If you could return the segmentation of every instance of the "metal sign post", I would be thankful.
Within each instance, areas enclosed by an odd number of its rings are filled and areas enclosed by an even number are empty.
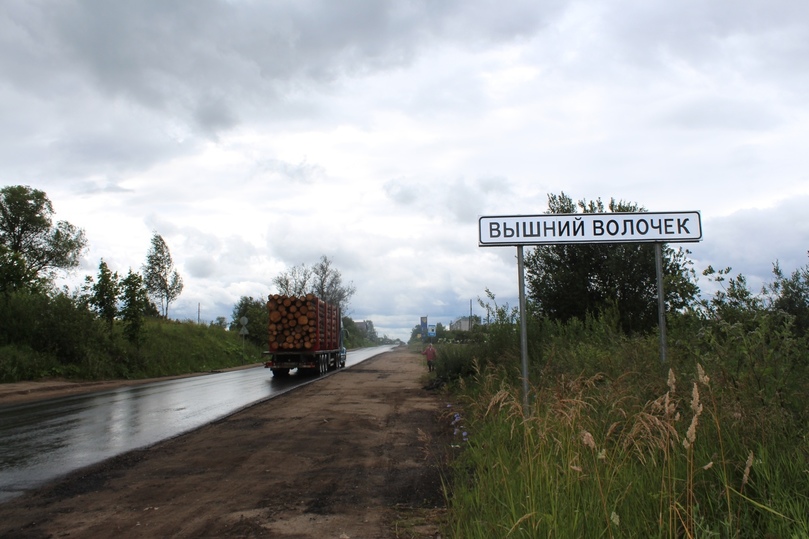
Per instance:
[[[659,333],[660,345],[659,355],[661,363],[665,363],[667,354],[666,333],[665,299],[662,258],[662,243],[655,243],[656,274],[657,280],[658,304]]]
[[[243,346],[243,357],[244,359],[245,337],[250,333],[247,329],[247,325],[249,321],[247,317],[242,316],[239,321],[242,327],[238,333],[242,336]]]
[[[526,305],[524,278],[524,252],[522,244],[517,246],[518,270],[519,302],[520,320],[520,325],[521,329],[520,333],[521,351],[523,398],[523,404],[526,416],[530,415],[529,392],[529,382],[528,363]]]

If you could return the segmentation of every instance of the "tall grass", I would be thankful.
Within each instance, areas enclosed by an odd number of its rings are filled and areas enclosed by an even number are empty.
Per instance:
[[[510,359],[517,343],[506,345],[503,356],[490,357],[491,350],[468,347],[464,353],[477,372],[454,387],[463,409],[467,445],[454,463],[454,473],[447,487],[449,518],[444,534],[455,538],[530,537],[809,537],[809,429],[804,421],[807,400],[781,394],[785,389],[806,388],[805,348],[784,333],[749,327],[742,336],[729,328],[705,328],[699,336],[673,335],[669,364],[660,366],[656,336],[626,337],[606,321],[593,320],[565,325],[533,321],[530,410],[523,409],[518,362]],[[452,351],[452,362],[458,363],[458,351]],[[438,372],[443,361],[439,347]]]

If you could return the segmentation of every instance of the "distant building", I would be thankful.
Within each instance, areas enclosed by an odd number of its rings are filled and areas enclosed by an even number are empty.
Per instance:
[[[378,337],[377,336],[372,320],[365,320],[363,321],[355,321],[355,325],[357,330],[360,334],[373,341],[376,341]]]
[[[450,324],[450,330],[457,331],[471,331],[471,325],[469,317],[462,317],[455,321]],[[474,322],[474,317],[471,321]]]
[[[364,334],[365,334],[370,330],[368,329],[373,329],[373,325],[372,321],[355,321],[355,325],[358,331]]]

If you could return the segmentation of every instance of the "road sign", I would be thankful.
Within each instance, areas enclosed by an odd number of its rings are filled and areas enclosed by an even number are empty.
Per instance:
[[[697,242],[702,240],[701,220],[700,213],[696,211],[680,212],[642,212],[485,216],[479,218],[479,246],[517,246],[520,325],[524,407],[528,411],[528,362],[525,289],[524,278],[524,245],[553,245],[585,243],[654,243],[658,289],[661,362],[665,362],[666,353],[665,318],[662,265],[662,243],[679,242]]]
[[[589,243],[661,242],[665,243],[696,242],[702,240],[701,220],[700,213],[696,211],[678,212],[600,213],[487,216],[479,217],[479,246],[535,245]]]

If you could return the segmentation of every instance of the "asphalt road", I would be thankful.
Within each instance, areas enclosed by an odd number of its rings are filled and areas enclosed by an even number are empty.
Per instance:
[[[176,379],[129,387],[0,407],[0,503],[64,474],[128,451],[147,446],[192,430],[255,403],[281,394],[318,378],[292,376],[274,379],[270,370],[261,367],[180,379]],[[391,345],[348,352],[346,368],[389,350]]]

